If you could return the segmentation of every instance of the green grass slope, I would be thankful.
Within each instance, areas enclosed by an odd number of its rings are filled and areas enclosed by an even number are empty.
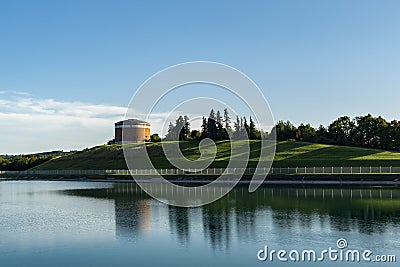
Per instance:
[[[400,153],[371,149],[308,143],[302,142],[279,142],[277,145],[275,158],[273,167],[303,167],[307,166],[311,167],[332,166],[354,167],[365,166],[400,166]],[[83,169],[127,169],[121,145],[104,145],[51,160],[34,168],[38,170],[52,170],[56,169],[60,170]],[[154,165],[158,168],[174,168],[165,157],[160,143],[147,143],[146,147]],[[221,141],[217,143],[217,152],[216,157],[211,166],[219,168],[226,166],[230,158],[230,143],[227,141]],[[198,148],[198,142],[194,141],[188,141],[184,142],[180,142],[181,152],[189,159],[194,160],[200,157],[200,152]],[[251,151],[248,167],[255,167],[259,158],[259,153],[260,141],[250,141]],[[134,160],[140,161],[139,154]]]

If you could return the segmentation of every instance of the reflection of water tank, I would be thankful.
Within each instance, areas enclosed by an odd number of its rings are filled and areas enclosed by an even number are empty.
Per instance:
[[[150,233],[151,231],[151,208],[150,199],[141,199],[136,196],[132,198],[127,195],[115,198],[115,213],[116,235],[117,237],[125,239],[133,239],[143,234]]]
[[[142,142],[150,140],[150,124],[147,122],[135,119],[127,119],[129,120],[120,121],[115,124],[115,143],[118,144],[134,142]]]

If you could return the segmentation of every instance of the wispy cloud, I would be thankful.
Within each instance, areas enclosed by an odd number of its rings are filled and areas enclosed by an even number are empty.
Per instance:
[[[36,99],[27,94],[25,95],[21,93],[17,94],[7,92],[7,94],[3,94],[1,100],[0,112],[14,113],[47,114],[90,118],[95,117],[112,117],[124,115],[126,108],[118,106],[95,104],[80,102],[68,102],[58,101],[50,98],[48,99]]]
[[[123,119],[126,109],[120,106],[79,102],[70,102],[60,101],[53,99],[39,99],[32,97],[29,93],[19,92],[2,91],[0,98],[0,123],[1,127],[0,136],[0,154],[9,153],[9,154],[33,152],[62,149],[67,150],[78,149],[104,143],[113,137],[113,122]]]
[[[41,99],[34,97],[28,93],[11,91],[0,91],[0,154],[12,154],[29,153],[56,150],[69,150],[80,149],[106,143],[110,139],[114,137],[114,122],[124,119],[126,107],[114,105],[86,103],[77,101],[73,102],[61,101],[50,98]],[[162,136],[166,134],[166,129],[163,129],[164,124],[167,128],[169,121],[173,121],[182,113],[178,111],[170,112],[156,112],[151,114],[149,118],[151,125],[152,133],[158,133]],[[129,110],[132,117],[143,118],[147,115],[135,111]],[[199,128],[201,121],[195,121],[192,125],[193,128]],[[199,115],[185,113],[192,119]]]
[[[20,91],[10,90],[0,90],[0,94],[5,94],[12,95],[16,96],[14,95],[26,96],[30,96],[31,94],[27,92]]]

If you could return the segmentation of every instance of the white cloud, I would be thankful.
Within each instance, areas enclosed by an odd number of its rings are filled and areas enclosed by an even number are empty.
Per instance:
[[[0,91],[0,154],[17,154],[32,153],[56,150],[64,150],[66,151],[85,148],[105,143],[114,137],[114,123],[125,118],[126,107],[112,105],[59,101],[51,98],[43,99],[38,99],[27,93],[11,91]],[[178,110],[171,113],[165,112],[156,112],[151,114],[149,118],[151,125],[152,133],[158,133],[165,136],[166,131],[162,131],[165,119],[167,128],[169,120],[174,122],[177,117],[182,114]],[[129,111],[133,118],[141,118],[146,117],[145,114]],[[200,122],[192,122],[192,128],[196,129],[200,127]],[[199,115],[187,114],[190,118],[194,118]]]
[[[52,99],[36,99],[27,93],[19,92],[6,92],[2,91],[0,98],[0,123],[1,127],[0,136],[0,154],[10,154],[29,153],[61,149],[66,150],[79,149],[105,143],[110,139],[114,137],[113,126],[116,121],[123,119],[126,109],[119,106],[78,102],[71,102],[59,101]]]

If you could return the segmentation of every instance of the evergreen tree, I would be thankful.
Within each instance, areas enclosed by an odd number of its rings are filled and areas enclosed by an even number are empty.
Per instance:
[[[190,135],[190,125],[189,118],[186,114],[184,117],[184,122],[183,133],[184,139],[182,140],[188,140],[188,139]]]
[[[250,130],[249,128],[249,125],[247,124],[247,120],[245,116],[243,118],[243,129],[245,132],[248,138]]]
[[[204,116],[202,120],[201,133],[201,139],[207,138],[208,136],[208,127],[207,120]]]
[[[180,140],[178,141],[186,140],[189,138],[190,134],[190,125],[188,116],[185,115],[183,118],[183,116],[179,116],[175,123],[175,125],[171,122],[169,123],[168,132],[165,137],[165,140],[176,141]]]
[[[241,124],[240,120],[238,116],[236,116],[236,122],[234,122],[234,129],[235,133],[239,133],[241,129]]]
[[[217,136],[217,132],[216,117],[214,110],[212,109],[210,112],[210,114],[207,123],[207,134],[209,139],[215,140]]]
[[[217,124],[221,124],[221,126],[223,122],[222,117],[219,110],[217,110],[216,117],[216,122]]]
[[[225,128],[228,133],[231,131],[231,127],[230,125],[231,121],[229,115],[228,110],[226,107],[224,110],[224,118],[223,120]]]
[[[254,120],[253,122],[251,115],[250,117],[249,132],[249,140],[255,140],[260,139],[260,134],[257,130],[255,126]]]
[[[170,122],[168,128],[168,132],[165,137],[165,139],[170,141],[174,140],[178,140],[177,139],[175,131],[175,126],[171,123],[173,122]]]
[[[219,109],[216,114],[216,124],[217,128],[216,135],[216,140],[221,140],[226,139],[226,132],[223,126],[223,119],[221,115]]]
[[[181,140],[185,140],[185,131],[184,133],[185,122],[182,116],[179,116],[177,120],[176,119],[175,130],[178,136],[178,140],[181,141]]]
[[[236,121],[234,123],[234,129],[233,138],[236,139],[241,139],[242,129],[242,119],[237,116],[236,117]]]

